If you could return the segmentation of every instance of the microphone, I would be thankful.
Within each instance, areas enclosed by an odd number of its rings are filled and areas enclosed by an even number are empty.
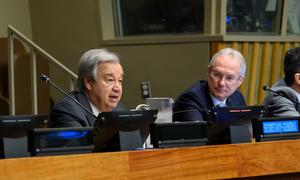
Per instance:
[[[195,121],[200,122],[204,122],[202,123],[209,125],[207,126],[211,126],[213,123],[209,117],[212,115],[211,113],[213,112],[209,109],[199,108],[193,108],[191,109],[187,109],[175,111],[171,114],[173,115],[182,113],[191,112],[196,112],[205,113],[208,117],[205,121],[205,119],[197,120]],[[202,117],[204,118],[203,115],[202,113]],[[177,122],[176,120],[175,123]]]
[[[294,104],[299,105],[299,102],[296,101],[290,98],[284,94],[280,92],[275,91],[270,88],[269,87],[264,85],[263,87],[262,87],[264,91],[273,93],[274,94],[278,96],[280,96],[288,99],[294,103]]]
[[[53,82],[50,79],[47,75],[43,74],[41,74],[40,79],[44,81],[44,82],[52,85],[53,86],[61,92],[66,96],[69,98],[78,105],[82,108],[87,112],[93,116],[93,117],[97,118],[97,116],[95,116],[93,112],[92,112],[84,106],[78,101],[65,92],[65,91]],[[90,125],[91,127],[91,124]]]
[[[189,109],[181,110],[173,112],[173,114],[183,113],[188,112],[195,112],[193,111],[206,112],[208,114],[212,111],[208,109],[198,108],[194,108],[196,109]]]
[[[208,114],[211,113],[211,110],[206,108],[202,108],[197,104],[189,99],[185,97],[179,97],[183,100],[187,102],[188,102],[189,105],[195,107],[195,108],[186,109],[175,111],[174,110],[173,115],[176,114],[188,112],[192,112],[196,111],[200,112],[204,112]]]
[[[283,94],[279,92],[273,90],[267,86],[263,85],[265,86],[262,87],[264,91],[268,91],[273,93],[274,94],[279,96],[283,96]]]

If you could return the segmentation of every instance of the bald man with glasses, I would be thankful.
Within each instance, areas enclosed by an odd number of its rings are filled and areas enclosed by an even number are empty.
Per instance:
[[[246,69],[246,65],[245,60],[242,54],[238,51],[234,49],[230,48],[226,48],[217,52],[212,58],[208,67],[208,80],[199,80],[177,97],[173,109],[173,122],[192,121],[206,121],[208,118],[207,110],[211,109],[216,106],[220,107],[223,106],[246,106],[245,100],[242,94],[237,90],[243,82]],[[216,140],[217,144],[224,142],[224,140]]]

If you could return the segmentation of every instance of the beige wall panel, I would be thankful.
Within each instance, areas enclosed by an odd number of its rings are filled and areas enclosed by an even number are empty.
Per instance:
[[[107,47],[112,50],[120,53],[123,66],[124,66],[125,72],[124,92],[123,101],[130,105],[130,106],[145,102],[141,98],[141,93],[139,83],[142,81],[150,81],[151,85],[152,96],[157,97],[171,97],[175,99],[181,92],[187,88],[197,80],[200,79],[206,79],[207,75],[207,67],[209,59],[209,43],[194,43],[192,44],[173,44],[157,45],[135,46],[129,46]]]
[[[32,34],[31,29],[31,24],[29,6],[28,0],[0,0],[0,37],[7,37],[7,25],[11,25],[24,34],[28,37],[31,38]]]

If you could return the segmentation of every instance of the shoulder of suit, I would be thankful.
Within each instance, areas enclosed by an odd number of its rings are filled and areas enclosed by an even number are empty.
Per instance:
[[[200,80],[196,82],[192,85],[186,90],[187,92],[192,91],[196,91],[194,90],[199,91],[206,91],[204,90],[208,89],[208,85],[207,81],[203,80]]]

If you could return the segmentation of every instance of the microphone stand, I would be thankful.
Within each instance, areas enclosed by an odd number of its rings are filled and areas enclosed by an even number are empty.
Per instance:
[[[284,94],[273,90],[269,87],[267,86],[263,86],[263,90],[266,91],[268,91],[278,96],[280,96],[286,98],[295,104],[295,106],[298,106],[300,103],[296,101],[295,100],[290,98]]]
[[[210,110],[208,109],[198,108],[194,108],[196,109],[189,109],[181,110],[173,112],[173,114],[183,113],[188,112],[192,112],[196,111],[210,113]]]
[[[61,92],[66,96],[72,100],[74,102],[81,107],[87,112],[92,115],[92,116],[98,118],[93,114],[95,113],[93,113],[79,102],[75,99],[73,98],[68,94],[61,88],[53,82],[51,81],[49,77],[44,74],[41,74],[40,78],[45,82],[50,84],[60,91]]]

